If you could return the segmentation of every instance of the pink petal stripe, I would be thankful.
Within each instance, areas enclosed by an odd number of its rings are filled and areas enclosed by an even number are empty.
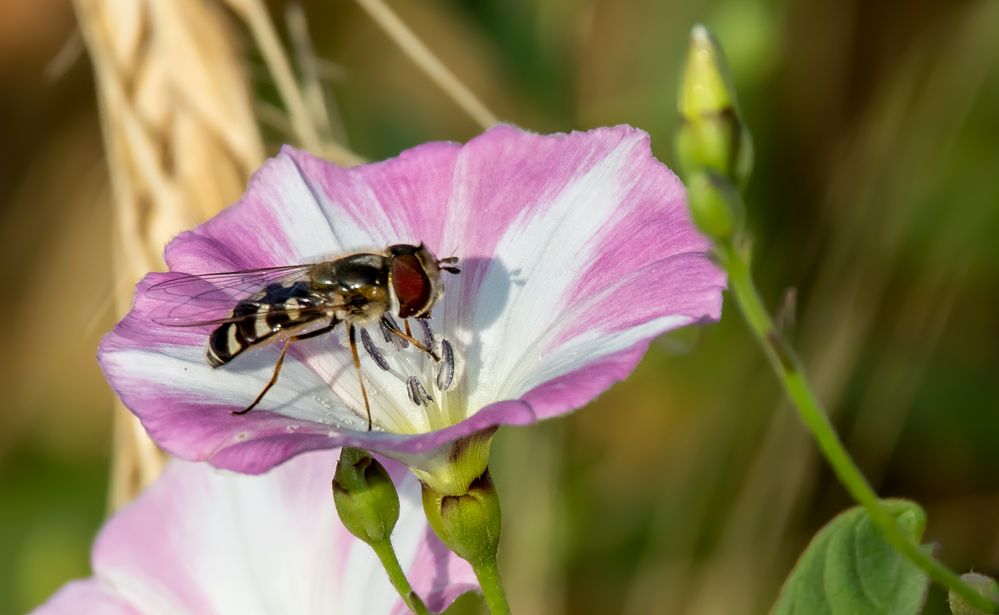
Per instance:
[[[717,298],[725,287],[725,276],[701,251],[676,253],[638,269],[625,273],[618,279],[607,282],[606,286],[592,290],[592,295],[580,295],[568,310],[558,336],[550,346],[556,349],[578,336],[594,329],[610,333],[632,328],[666,314],[687,317],[687,322],[707,322],[720,319],[721,305]]]
[[[598,129],[584,133],[541,135],[526,132],[511,126],[498,126],[467,143],[463,149],[456,179],[462,182],[453,186],[452,203],[448,212],[449,226],[466,257],[492,257],[503,230],[509,228],[517,218],[549,203],[570,184],[585,174],[625,140],[640,132],[628,127]]]
[[[444,217],[451,192],[451,180],[461,145],[453,143],[437,142],[418,146],[404,152],[396,158],[348,169],[336,167],[306,152],[289,147],[282,148],[282,154],[294,160],[316,194],[336,209],[325,211],[335,229],[345,216],[370,239],[373,247],[381,247],[390,243],[424,243],[435,251],[443,245]]]

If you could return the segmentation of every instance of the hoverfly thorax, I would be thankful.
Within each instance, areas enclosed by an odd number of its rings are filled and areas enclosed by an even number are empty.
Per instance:
[[[439,260],[421,244],[417,246],[406,244],[391,245],[388,250],[390,288],[394,298],[393,307],[397,306],[395,314],[401,318],[424,317],[428,315],[433,305],[443,294],[444,288],[440,278],[441,264]],[[453,268],[445,267],[449,272]]]

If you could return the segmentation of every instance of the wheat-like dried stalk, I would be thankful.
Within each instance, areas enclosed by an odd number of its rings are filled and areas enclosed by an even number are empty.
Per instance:
[[[200,222],[239,197],[251,172],[262,162],[263,150],[252,110],[251,96],[242,68],[242,60],[217,6],[202,0],[75,0],[80,26],[94,66],[113,195],[115,305],[119,315],[128,311],[133,285],[146,271],[163,268],[161,256],[164,244],[177,233]],[[164,458],[135,419],[120,403],[116,413],[110,499],[112,510],[130,500],[160,472]]]

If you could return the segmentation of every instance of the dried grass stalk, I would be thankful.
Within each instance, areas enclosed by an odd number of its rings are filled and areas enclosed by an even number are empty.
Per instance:
[[[465,112],[485,130],[498,123],[497,117],[418,37],[398,15],[382,0],[356,0],[358,4],[369,16],[410,59]]]
[[[240,55],[218,5],[203,0],[74,0],[82,33],[94,67],[113,196],[115,302],[117,313],[124,314],[129,308],[133,286],[146,271],[163,268],[162,248],[173,235],[202,221],[239,197],[250,174],[263,160],[263,151]],[[110,504],[113,510],[132,499],[141,489],[158,475],[165,459],[131,414],[120,403],[115,415]]]
[[[316,111],[324,115],[318,116],[312,111],[281,42],[265,5],[261,0],[222,0],[230,9],[242,18],[254,39],[286,108],[292,131],[300,146],[343,166],[352,166],[363,162],[363,158],[332,139],[329,134],[324,134],[319,127],[328,121],[324,109]]]

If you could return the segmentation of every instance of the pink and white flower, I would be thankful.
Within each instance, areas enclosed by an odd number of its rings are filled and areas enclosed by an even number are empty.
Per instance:
[[[341,333],[296,343],[278,382],[254,411],[238,417],[230,412],[246,408],[269,379],[280,344],[257,350],[215,370],[204,359],[209,327],[182,328],[159,326],[149,318],[156,305],[145,291],[171,274],[150,274],[139,284],[134,308],[101,343],[100,361],[111,385],[161,446],[172,454],[247,473],[261,472],[303,451],[353,445],[402,460],[441,493],[459,493],[475,475],[454,476],[455,443],[477,460],[467,474],[481,471],[486,464],[489,437],[467,438],[505,424],[523,425],[576,409],[630,373],[654,337],[670,329],[719,318],[724,275],[708,258],[709,245],[690,222],[680,180],[651,154],[648,134],[627,126],[545,136],[499,125],[465,144],[438,142],[421,145],[383,162],[344,169],[287,146],[256,173],[243,199],[205,224],[176,238],[165,251],[170,270],[197,274],[311,262],[334,255],[404,243],[424,243],[436,256],[459,256],[462,274],[445,278],[446,293],[433,309],[432,328],[452,342],[458,362],[454,385],[449,391],[434,391],[431,362],[413,349],[385,353],[392,370],[380,370],[369,355],[362,358],[375,429],[368,431],[351,356]],[[414,374],[422,378],[434,401],[427,407],[411,402],[404,379]]]
[[[337,518],[331,501],[330,474],[338,456],[331,451],[306,454],[260,477],[235,474],[213,468],[208,464],[173,460],[158,481],[104,525],[92,551],[93,578],[68,583],[33,614],[37,615],[188,614],[319,613],[360,614],[408,613],[371,548],[348,533]],[[461,593],[478,588],[469,566],[448,551],[434,536],[423,515],[418,481],[400,466],[389,461],[387,465],[400,494],[400,517],[391,540],[411,584],[432,611],[440,612]]]

